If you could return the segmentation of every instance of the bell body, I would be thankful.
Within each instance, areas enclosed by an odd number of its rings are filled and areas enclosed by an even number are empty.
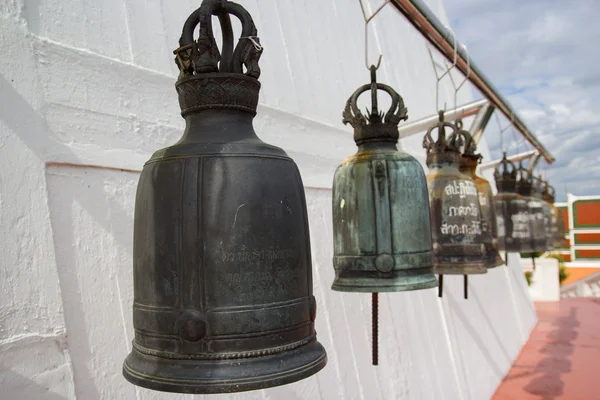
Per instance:
[[[424,173],[421,166],[415,158],[396,149],[395,143],[370,143],[359,146],[358,152],[344,161],[336,170],[333,183],[334,265],[336,276],[332,286],[332,290],[354,292],[386,292],[416,290],[437,287],[437,281],[432,269],[433,261],[427,188]]]
[[[446,152],[435,154],[427,154],[427,164],[430,170],[427,176],[431,215],[432,235],[434,254],[434,272],[441,274],[482,274],[487,272],[484,261],[485,247],[483,243],[481,225],[481,215],[477,187],[472,178],[460,172],[458,166],[460,154],[456,152]]]
[[[553,248],[554,238],[555,237],[554,230],[555,224],[553,224],[553,218],[555,218],[553,215],[552,206],[542,199],[541,201],[543,209],[544,217],[545,241],[545,251],[549,251]]]
[[[505,264],[498,251],[498,234],[497,221],[493,193],[489,181],[476,175],[476,170],[478,162],[478,158],[473,158],[463,155],[460,164],[460,170],[474,180],[477,190],[480,209],[481,229],[481,240],[485,247],[485,268],[491,268],[495,267]]]
[[[529,208],[527,200],[518,194],[510,193],[499,193],[494,197],[498,226],[502,227],[500,230],[504,233],[499,241],[499,249],[511,252],[532,252],[532,241],[531,224],[529,214]]]
[[[567,230],[565,224],[565,220],[562,211],[555,207],[557,214],[557,230],[558,230],[556,247],[561,248],[568,248],[569,246],[566,238]]]
[[[532,241],[532,248],[535,253],[541,253],[548,250],[549,232],[549,210],[542,198],[542,189],[536,177],[534,181],[532,186],[531,195],[528,199],[529,214],[531,223]]]
[[[256,79],[234,74],[219,73],[182,78],[177,85],[186,126],[183,138],[173,146],[157,151],[143,168],[136,195],[134,230],[134,299],[133,314],[135,334],[132,351],[124,363],[124,375],[131,382],[151,389],[187,393],[221,393],[263,388],[293,382],[313,374],[326,365],[325,349],[316,341],[314,325],[316,306],[312,288],[310,240],[304,190],[297,166],[282,149],[264,143],[255,134],[252,125],[260,85]],[[217,107],[224,102],[230,104],[229,108]],[[213,93],[208,98],[197,93]]]

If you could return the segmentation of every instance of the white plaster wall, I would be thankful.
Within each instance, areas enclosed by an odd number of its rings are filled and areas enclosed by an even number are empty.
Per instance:
[[[121,362],[130,349],[132,285],[131,262],[133,204],[139,169],[154,150],[177,141],[183,129],[174,88],[176,70],[172,57],[184,21],[201,1],[131,0],[3,0],[0,5],[0,374],[1,399],[97,400],[193,398],[136,388],[121,377]],[[509,265],[470,279],[470,300],[462,300],[462,278],[446,278],[444,299],[438,300],[436,290],[381,295],[380,367],[370,366],[370,295],[336,293],[329,289],[332,279],[331,181],[338,162],[355,151],[350,129],[341,125],[341,112],[348,96],[370,78],[364,66],[362,17],[356,0],[308,0],[304,1],[240,0],[253,16],[266,51],[261,60],[263,89],[255,128],[263,140],[282,147],[298,162],[307,189],[316,297],[318,301],[317,331],[329,354],[329,365],[317,375],[291,385],[224,397],[244,399],[489,399],[526,340],[536,318],[517,257],[511,258]],[[435,81],[423,38],[390,6],[373,22],[371,59],[375,60],[378,46],[384,56],[378,79],[396,88],[404,96],[411,121],[435,113]],[[424,161],[421,134],[402,141],[402,147]],[[452,107],[453,91],[450,82],[442,82],[440,97]],[[438,0],[430,4],[445,21],[442,2]],[[460,104],[469,101],[472,95],[467,90],[458,94]]]
[[[529,258],[524,258],[520,260],[524,271],[528,271],[532,272],[531,283],[529,287],[529,292],[533,301],[560,301],[561,291],[559,280],[559,261],[553,258],[537,258],[535,261],[536,269],[533,268],[533,261]]]

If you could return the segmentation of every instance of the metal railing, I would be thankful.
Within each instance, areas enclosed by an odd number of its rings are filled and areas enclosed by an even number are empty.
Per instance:
[[[553,163],[555,160],[549,152],[516,114],[510,105],[479,69],[472,59],[468,61],[468,56],[455,39],[453,33],[441,23],[422,0],[391,0],[391,2],[432,45],[445,57],[454,63],[455,54],[458,53],[456,66],[463,74],[468,75],[468,79],[494,107],[499,110],[513,123],[515,127],[532,146],[536,148],[549,164]],[[466,74],[470,65],[470,73]]]

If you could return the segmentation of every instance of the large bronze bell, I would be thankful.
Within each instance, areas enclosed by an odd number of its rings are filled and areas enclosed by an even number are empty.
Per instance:
[[[479,202],[481,213],[481,238],[485,248],[484,264],[486,268],[492,268],[504,264],[497,247],[498,237],[496,214],[492,190],[488,181],[476,174],[477,167],[482,157],[480,154],[476,154],[477,146],[469,132],[462,130],[462,122],[457,120],[457,126],[465,139],[464,150],[463,154],[460,160],[460,171],[473,179],[477,188]]]
[[[531,230],[528,212],[527,202],[522,196],[517,193],[517,182],[518,168],[508,159],[505,152],[502,160],[495,170],[494,175],[498,192],[494,199],[498,225],[499,237],[498,245],[500,250],[504,250],[507,252],[520,252],[531,247]]]
[[[464,275],[465,298],[467,298],[467,274],[486,274],[484,258],[486,252],[481,229],[481,210],[479,204],[479,197],[476,184],[471,177],[459,171],[459,163],[461,156],[460,147],[465,140],[463,134],[452,124],[444,121],[444,113],[440,111],[438,124],[429,129],[424,138],[423,145],[427,150],[426,162],[429,169],[427,180],[429,192],[434,258],[434,272],[440,274],[439,295],[443,295],[443,274],[455,274]],[[438,135],[435,141],[432,136],[432,131],[437,128]],[[446,128],[450,128],[450,135],[446,134]]]
[[[398,132],[398,122],[407,119],[407,110],[400,95],[389,86],[376,82],[375,67],[371,67],[371,83],[360,87],[348,100],[343,115],[343,122],[354,127],[354,139],[358,147],[357,153],[345,159],[337,169],[334,176],[332,208],[333,214],[334,248],[333,262],[336,275],[332,285],[332,290],[348,292],[372,292],[375,308],[378,292],[392,292],[424,289],[438,286],[433,270],[429,207],[425,177],[422,167],[414,157],[397,150]],[[357,104],[358,96],[367,91],[371,92],[372,106],[367,118],[360,112]],[[384,114],[378,110],[377,90],[386,91],[391,97],[391,108]],[[377,364],[375,344],[373,364]]]
[[[134,293],[133,318],[135,333],[132,351],[124,361],[122,374],[133,384],[156,390],[187,393],[216,393],[245,391],[290,383],[312,375],[326,365],[326,352],[317,341],[314,326],[316,307],[313,291],[309,230],[304,190],[297,166],[282,149],[263,143],[252,128],[260,90],[258,61],[262,50],[252,18],[241,5],[221,0],[206,0],[185,22],[179,48],[175,52],[180,74],[176,87],[186,128],[181,140],[174,145],[156,152],[144,166],[137,189],[134,225]],[[219,53],[212,31],[211,20],[212,15],[219,17],[223,34],[223,55]],[[238,17],[242,24],[242,37],[234,48],[229,13]],[[193,40],[194,30],[199,24],[199,40]]]

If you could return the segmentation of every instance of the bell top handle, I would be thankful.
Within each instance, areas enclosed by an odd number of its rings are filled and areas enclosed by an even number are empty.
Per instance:
[[[424,137],[423,142],[423,146],[427,151],[429,153],[439,153],[449,151],[460,152],[460,136],[457,127],[453,124],[444,120],[444,111],[439,111],[438,115],[439,115],[438,123],[430,128],[429,128]],[[434,140],[432,134],[435,128],[437,131],[438,135],[436,140]],[[449,128],[451,132],[449,135],[446,135],[446,128]]]
[[[183,76],[187,76],[195,74],[215,72],[244,74],[243,67],[247,67],[245,75],[257,79],[260,75],[260,68],[258,62],[263,49],[257,34],[257,30],[251,15],[239,4],[224,0],[204,0],[201,6],[191,14],[185,22],[179,42],[180,47],[173,52],[177,55],[176,62]],[[212,26],[212,15],[218,16],[222,31],[223,41],[222,55],[220,53],[214,37]],[[234,50],[233,41],[233,31],[230,18],[230,14],[238,18],[242,26],[242,34]],[[194,30],[199,24],[199,35],[198,40],[194,41]]]
[[[343,114],[343,124],[350,124],[355,128],[366,125],[368,120],[369,124],[382,123],[388,125],[397,126],[399,122],[408,118],[407,111],[403,98],[390,86],[376,82],[376,67],[371,65],[371,83],[359,87],[350,97],[347,101]],[[371,92],[371,111],[367,113],[367,117],[361,113],[357,103],[359,96],[370,90]],[[391,106],[385,114],[379,111],[377,92],[379,90],[384,91],[390,95],[391,99]]]
[[[480,154],[475,154],[477,150],[477,144],[474,139],[470,132],[464,129],[463,128],[463,124],[462,120],[458,119],[455,124],[457,128],[457,136],[460,136],[464,141],[463,155],[471,158],[475,158],[479,161],[484,157]]]

